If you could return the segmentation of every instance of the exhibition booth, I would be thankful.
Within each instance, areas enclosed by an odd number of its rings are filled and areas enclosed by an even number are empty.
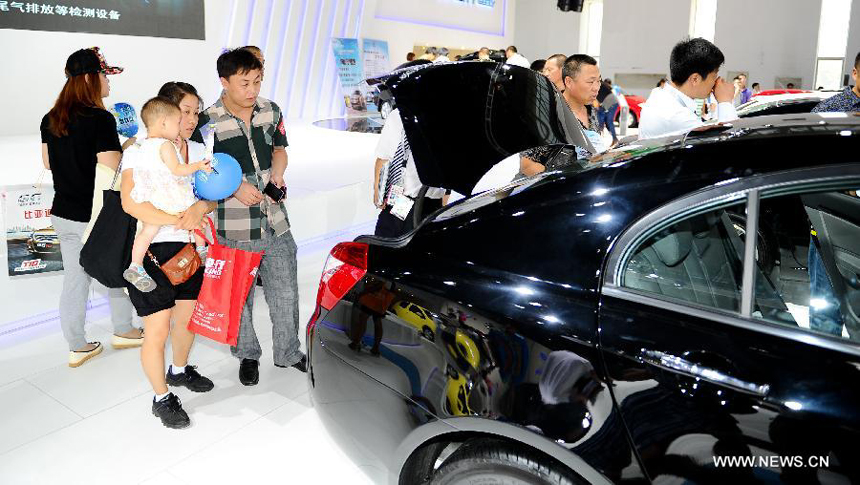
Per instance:
[[[70,483],[211,484],[244,482],[433,484],[440,483],[855,483],[860,477],[852,458],[859,436],[860,246],[857,149],[860,138],[860,0],[224,0],[122,2],[79,0],[60,4],[0,1],[0,39],[6,50],[0,130],[0,225],[6,234],[0,242],[0,438],[0,483]],[[55,121],[76,77],[92,85],[97,74],[104,108],[79,101],[72,121],[91,109],[111,120],[109,137],[82,163]],[[96,173],[90,222],[55,214],[65,158]],[[181,210],[167,210],[156,200],[177,184],[191,197]],[[138,192],[149,156],[164,176],[146,198]],[[197,112],[159,90],[177,81],[200,106]],[[82,322],[70,326],[70,280],[76,285]],[[130,332],[122,332],[117,298],[135,311]],[[194,152],[205,154],[199,171],[182,171]],[[99,235],[99,243],[68,229],[70,221]],[[212,239],[201,244],[191,229],[208,226]]]

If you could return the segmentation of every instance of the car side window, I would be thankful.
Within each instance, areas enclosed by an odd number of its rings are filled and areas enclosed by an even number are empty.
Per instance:
[[[743,240],[737,229],[744,226],[745,214],[745,202],[723,208],[691,215],[661,230],[638,245],[624,265],[622,273],[622,286],[680,301],[733,312],[740,311],[743,258]]]
[[[813,332],[860,341],[860,243],[860,200],[854,190],[811,191],[762,197],[757,238],[757,274],[754,317],[772,322],[803,328]]]

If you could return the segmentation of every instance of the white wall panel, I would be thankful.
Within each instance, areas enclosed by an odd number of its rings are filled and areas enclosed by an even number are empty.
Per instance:
[[[854,61],[860,49],[860,0],[855,0],[852,2],[851,17],[849,24],[849,34],[845,57],[844,74],[848,75],[848,82],[853,85],[855,83],[851,79],[850,75],[854,66]]]
[[[517,46],[519,52],[532,61],[536,59],[544,59],[554,54],[561,53],[568,55],[580,52],[580,21],[582,14],[575,12],[562,12],[557,9],[556,2],[545,0],[518,0],[515,19],[513,44]]]
[[[517,0],[496,0],[495,10],[474,6],[452,5],[444,0],[367,0],[361,36],[388,41],[392,67],[405,62],[406,53],[412,51],[414,45],[429,45],[468,49],[477,49],[483,46],[502,49],[513,43]],[[400,14],[400,20],[391,20],[386,14],[394,9]]]
[[[620,74],[668,74],[671,49],[678,42],[688,36],[690,21],[690,0],[604,0],[603,29],[600,54],[600,69],[603,77],[614,78]],[[628,89],[635,94],[646,95],[652,86],[648,85],[638,89]]]
[[[749,72],[749,83],[760,82],[763,89],[773,88],[775,77],[793,77],[802,78],[802,89],[812,89],[821,4],[821,0],[757,0],[753,2],[746,0],[718,0],[715,42],[727,57],[722,73],[735,72]]]

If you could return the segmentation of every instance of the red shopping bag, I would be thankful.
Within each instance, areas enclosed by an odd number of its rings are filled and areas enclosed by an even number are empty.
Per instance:
[[[253,252],[230,248],[216,243],[214,225],[208,217],[213,241],[210,245],[205,263],[204,278],[197,302],[188,325],[189,331],[213,340],[235,346],[237,342],[242,312],[252,285],[255,281],[263,253]],[[198,234],[205,237],[198,229]]]

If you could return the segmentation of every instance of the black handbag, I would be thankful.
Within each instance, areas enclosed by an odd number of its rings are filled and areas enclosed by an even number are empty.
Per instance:
[[[123,210],[120,191],[110,190],[103,190],[103,207],[99,213],[86,242],[82,248],[79,261],[86,273],[108,288],[122,288],[127,286],[127,282],[123,277],[123,272],[131,264],[131,252],[137,228],[137,220]],[[116,175],[111,187],[115,185]]]

